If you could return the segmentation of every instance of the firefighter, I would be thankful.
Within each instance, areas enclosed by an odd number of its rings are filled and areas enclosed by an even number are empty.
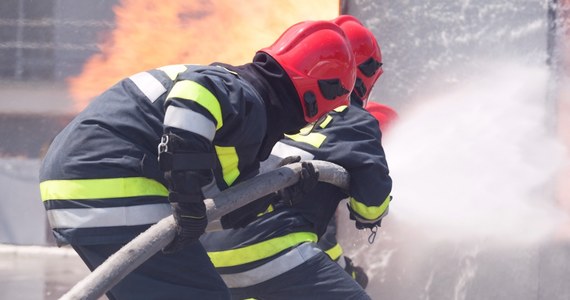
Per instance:
[[[170,244],[127,276],[106,294],[111,299],[226,299],[230,297],[227,287],[217,273],[198,239],[204,232],[207,223],[204,194],[225,189],[257,174],[260,161],[265,160],[276,142],[283,138],[284,133],[293,133],[337,107],[348,103],[350,92],[355,82],[355,61],[349,42],[340,27],[330,21],[306,21],[291,26],[271,46],[258,50],[252,62],[238,67],[216,62],[206,66],[188,65],[171,65],[135,74],[119,82],[99,96],[56,136],[43,161],[40,172],[40,191],[50,225],[59,245],[71,244],[91,271],[136,236],[164,217],[173,214],[177,225],[175,238]]]
[[[363,108],[372,87],[383,71],[380,49],[373,34],[352,16],[342,16],[335,20],[343,29],[351,42],[357,61],[357,80],[351,96],[351,107],[341,106],[317,123],[302,130],[300,134],[290,135],[276,144],[269,159],[262,164],[263,171],[288,163],[298,161],[292,156],[305,160],[317,159],[329,161],[342,166],[349,172],[351,178],[349,191],[344,191],[337,187],[326,183],[318,183],[318,173],[310,163],[304,163],[300,182],[270,197],[266,210],[261,216],[242,214],[235,211],[221,218],[222,227],[231,229],[205,234],[201,240],[214,264],[236,299],[252,298],[259,299],[315,299],[316,295],[321,299],[370,299],[364,289],[336,263],[317,247],[317,240],[323,235],[341,200],[350,195],[348,208],[357,228],[376,228],[388,211],[392,183],[381,142],[381,134],[377,120]]]
[[[319,239],[317,246],[327,254],[332,260],[336,262],[364,288],[366,288],[368,281],[368,277],[363,268],[359,266],[354,265],[353,260],[344,254],[344,250],[337,240],[337,216],[335,215],[329,223],[324,234]],[[388,128],[393,121],[398,118],[397,112],[390,107],[385,105],[369,101],[367,103],[366,110],[376,118],[379,124],[382,134],[385,134]]]

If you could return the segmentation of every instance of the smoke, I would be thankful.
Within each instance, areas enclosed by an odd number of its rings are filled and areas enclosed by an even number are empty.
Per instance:
[[[557,138],[549,118],[554,117],[547,101],[550,76],[547,67],[506,60],[502,57],[500,61],[476,61],[453,70],[443,70],[440,74],[466,74],[446,81],[434,77],[423,89],[423,97],[411,100],[410,105],[399,110],[399,118],[385,135],[383,141],[394,185],[389,215],[384,220],[374,244],[367,245],[368,231],[355,234],[352,223],[341,227],[340,240],[348,256],[365,269],[370,281],[367,291],[375,299],[466,299],[470,293],[494,295],[483,299],[498,299],[510,293],[525,292],[509,282],[516,273],[528,274],[529,260],[538,256],[537,250],[558,238],[557,234],[568,221],[568,216],[555,200],[556,176],[567,164],[566,150]],[[505,298],[527,299],[529,295],[511,296]],[[346,224],[348,217],[340,217]]]
[[[546,237],[566,218],[554,204],[553,186],[556,173],[566,162],[563,148],[547,125],[547,93],[549,74],[546,67],[524,65],[518,63],[481,61],[479,66],[492,66],[492,70],[478,67],[445,91],[416,100],[417,104],[402,112],[400,118],[384,142],[394,183],[394,200],[391,205],[391,222],[417,230],[427,239],[454,241],[482,240],[503,243],[534,243]]]

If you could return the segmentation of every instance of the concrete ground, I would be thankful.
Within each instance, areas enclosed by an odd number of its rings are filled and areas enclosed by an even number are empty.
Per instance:
[[[0,245],[0,299],[39,300],[53,300],[58,299],[83,278],[89,274],[89,270],[83,263],[76,253],[71,248],[63,248],[32,246],[14,246],[13,245]],[[101,300],[106,300],[106,297],[102,297]]]

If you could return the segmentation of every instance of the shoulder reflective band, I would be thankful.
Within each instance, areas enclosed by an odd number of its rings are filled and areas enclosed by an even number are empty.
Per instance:
[[[315,156],[309,152],[299,148],[280,142],[277,142],[273,148],[271,154],[278,157],[282,159],[285,158],[289,156],[293,156],[297,155],[301,157],[302,160],[312,160]]]
[[[253,269],[244,272],[231,274],[221,274],[221,277],[229,288],[240,288],[255,285],[276,277],[300,265],[316,255],[322,252],[321,250],[316,247],[314,243],[303,243],[285,254],[272,260],[267,263]]]
[[[202,115],[187,108],[182,108],[171,105],[167,107],[163,123],[164,125],[181,129],[198,134],[210,141],[214,139],[216,128],[214,122]]]
[[[88,179],[62,180],[49,180],[40,183],[40,189],[42,201],[57,200],[73,200],[96,199],[121,198],[141,196],[168,196],[168,191],[166,187],[157,181],[148,178],[140,177],[130,177],[126,178]]]
[[[174,81],[178,75],[178,74],[183,72],[187,70],[187,69],[186,65],[180,64],[176,65],[171,65],[160,67],[157,69],[166,73],[169,78]]]
[[[320,133],[312,132],[306,135],[300,134],[291,135],[287,135],[287,137],[295,141],[300,142],[302,142],[311,145],[316,148],[319,148],[322,144],[326,138],[326,136]]]
[[[339,243],[336,243],[334,246],[324,251],[333,261],[335,261],[343,254],[343,250]]]
[[[203,107],[210,112],[210,113],[215,119],[217,123],[216,125],[216,129],[220,129],[223,125],[222,110],[217,98],[207,89],[201,85],[193,81],[187,80],[176,82],[167,97],[167,100],[173,98],[177,98],[181,99],[194,101]]]
[[[368,206],[358,201],[351,196],[349,202],[351,208],[363,218],[365,219],[364,221],[370,221],[374,222],[384,215],[389,205],[390,201],[390,196],[388,196],[383,202],[380,206]]]
[[[316,234],[308,232],[296,232],[283,236],[264,241],[259,243],[235,249],[222,251],[208,252],[208,254],[214,265],[216,268],[236,266],[257,261],[266,258],[270,257],[284,250],[302,243],[305,242],[316,242],[317,238]]]
[[[341,106],[340,106],[334,109],[335,112],[342,112],[349,107],[347,105],[343,105]]]
[[[167,91],[160,81],[149,73],[147,72],[140,72],[129,77],[129,78],[145,96],[147,98],[152,102],[155,102],[161,95]]]
[[[237,154],[235,147],[229,147],[215,146],[215,150],[218,157],[218,162],[219,160],[221,166],[224,180],[228,186],[231,186],[238,177],[240,175],[240,171],[238,167],[239,162],[239,158]]]
[[[326,128],[326,126],[331,122],[333,118],[329,115],[326,115],[326,117],[319,125],[320,128]]]

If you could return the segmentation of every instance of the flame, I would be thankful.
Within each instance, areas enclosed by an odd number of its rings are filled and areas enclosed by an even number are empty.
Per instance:
[[[80,74],[68,79],[69,92],[78,110],[83,109],[91,99],[121,79],[134,73],[164,65],[185,63],[196,64],[208,64],[216,61],[232,64],[241,64],[250,62],[255,52],[259,49],[270,45],[288,27],[302,20],[331,19],[339,15],[339,0],[314,0],[310,1],[292,0],[267,1],[259,0],[240,2],[229,0],[162,1],[146,0],[122,0],[114,9],[116,18],[114,30],[108,34],[100,45],[100,53],[95,54],[86,61]]]

